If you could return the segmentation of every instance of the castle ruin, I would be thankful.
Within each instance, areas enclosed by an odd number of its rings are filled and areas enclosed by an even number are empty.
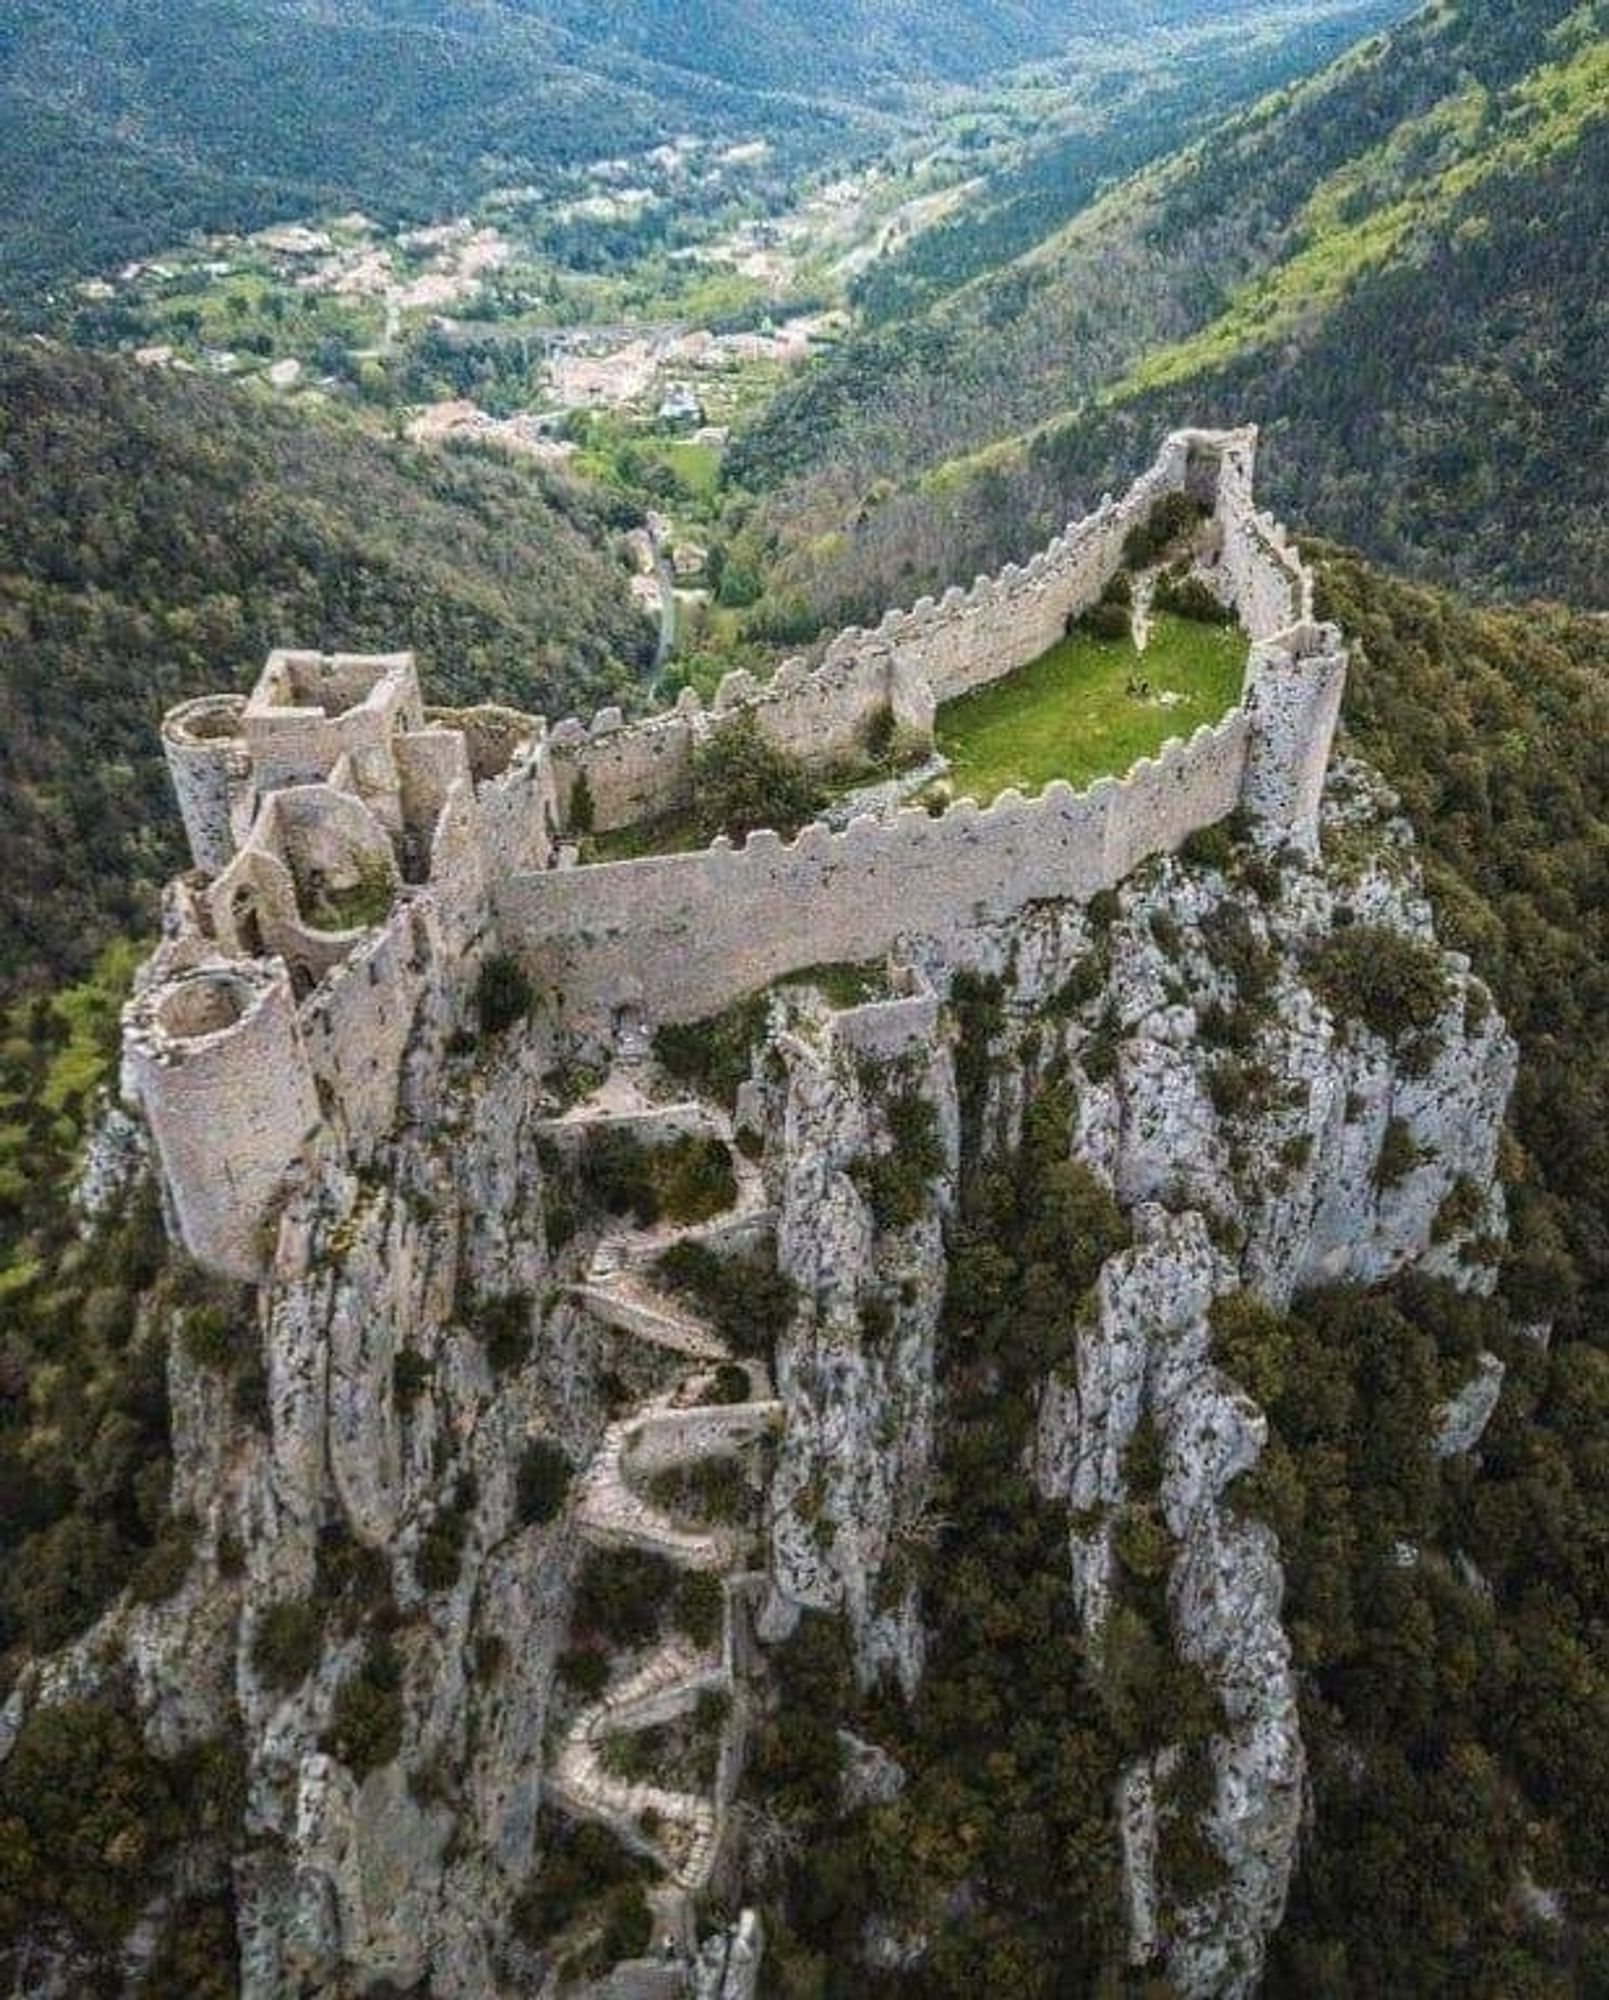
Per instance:
[[[249,696],[205,696],[169,713],[162,737],[195,866],[168,894],[163,937],[125,1014],[124,1088],[152,1131],[173,1226],[189,1253],[211,1270],[250,1282],[263,1274],[288,1179],[320,1148],[360,1165],[408,1108],[408,1054],[419,1036],[468,1033],[479,971],[493,953],[518,960],[537,995],[539,1024],[556,1049],[602,1049],[621,1031],[700,1019],[787,974],[821,963],[882,958],[906,939],[944,942],[1042,899],[1088,899],[1239,807],[1260,837],[1315,850],[1320,799],[1347,668],[1341,634],[1312,620],[1312,584],[1284,531],[1254,504],[1255,431],[1176,433],[1130,492],[1074,525],[1031,562],[835,638],[816,665],[787,661],[767,683],[731,673],[708,708],[689,691],[670,712],[628,724],[617,709],[556,725],[494,705],[451,711],[424,706],[413,657],[273,653]],[[1126,537],[1174,492],[1210,509],[1202,557],[1250,641],[1240,703],[1222,721],[1083,791],[1054,782],[1032,799],[1010,790],[985,808],[965,798],[937,816],[915,807],[828,826],[634,860],[582,863],[572,842],[573,809],[582,780],[599,833],[657,819],[691,803],[697,746],[744,711],[771,744],[822,771],[844,763],[881,723],[910,745],[930,747],[939,706],[1041,658],[1119,570]]]

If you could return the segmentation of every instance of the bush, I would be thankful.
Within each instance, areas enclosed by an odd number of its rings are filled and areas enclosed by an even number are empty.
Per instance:
[[[683,1571],[677,1579],[671,1606],[672,1620],[678,1631],[695,1645],[706,1648],[714,1646],[720,1639],[724,1625],[725,1591],[719,1578],[703,1571]]]
[[[527,1525],[541,1525],[552,1521],[564,1507],[573,1475],[573,1464],[562,1448],[549,1438],[534,1438],[525,1445],[516,1473],[516,1509],[519,1519]]]
[[[733,1206],[738,1190],[728,1147],[714,1135],[685,1135],[664,1146],[648,1148],[633,1132],[621,1127],[603,1127],[592,1135],[581,1158],[579,1172],[582,1188],[590,1200],[614,1215],[630,1214],[640,1227],[649,1228],[663,1216],[683,1224],[706,1220]]]
[[[544,1854],[540,1869],[515,1901],[512,1921],[518,1937],[533,1950],[544,1948],[585,1914],[593,1914],[602,1898],[610,1908],[605,1928],[610,1949],[619,1959],[639,1954],[651,1943],[648,1914],[639,1888],[650,1872],[646,1863],[626,1850],[608,1831],[591,1823],[567,1824],[545,1815],[541,1831]],[[640,1913],[640,1923],[627,1917],[630,1906]]]
[[[611,1679],[611,1668],[606,1654],[593,1648],[576,1647],[567,1649],[559,1658],[556,1670],[568,1689],[585,1700],[595,1700],[603,1694]]]
[[[401,1659],[390,1640],[382,1637],[372,1643],[363,1666],[344,1682],[336,1697],[331,1724],[321,1746],[347,1766],[358,1779],[395,1760],[401,1749],[404,1717]]]
[[[137,1720],[115,1699],[99,1696],[87,1700],[35,1707],[26,1717],[0,1773],[0,1947],[13,1942],[27,1926],[63,1920],[85,1941],[105,1948],[118,1944],[150,1896],[153,1873],[184,1837],[185,1814],[168,1769],[147,1750]]]
[[[736,841],[758,827],[772,828],[786,837],[815,816],[822,802],[822,789],[800,762],[775,747],[763,736],[752,709],[746,709],[735,719],[719,727],[694,753],[694,780],[697,816],[706,838],[723,832]]]
[[[753,1515],[754,1494],[740,1458],[712,1455],[685,1466],[665,1468],[648,1481],[648,1494],[654,1504],[669,1513],[684,1516],[700,1526],[737,1525]]]
[[[1182,493],[1168,493],[1155,502],[1145,521],[1131,530],[1124,543],[1123,562],[1130,569],[1146,568],[1159,560],[1209,511],[1203,504]]]
[[[1083,613],[1077,622],[1081,630],[1096,638],[1107,641],[1119,640],[1130,636],[1132,629],[1132,615],[1129,606],[1103,598]]]
[[[724,1258],[698,1242],[686,1241],[672,1245],[659,1259],[655,1270],[673,1292],[687,1298],[707,1317],[718,1334],[734,1352],[770,1360],[797,1307],[797,1295],[791,1280],[769,1259],[757,1254]]]
[[[880,1229],[906,1227],[917,1221],[925,1210],[930,1183],[944,1169],[945,1162],[933,1104],[912,1090],[894,1099],[886,1110],[892,1145],[890,1151],[859,1161],[851,1171]]]
[[[769,1003],[763,991],[742,1000],[715,1016],[693,1024],[664,1024],[654,1032],[654,1051],[658,1060],[676,1079],[728,1105],[734,1104],[739,1089],[750,1073],[753,1048],[764,1033]]]
[[[579,838],[590,836],[595,828],[595,804],[588,774],[583,769],[577,775],[571,796],[568,816],[570,833]]]
[[[1225,605],[1199,576],[1189,575],[1179,578],[1163,575],[1156,584],[1155,602],[1159,608],[1191,621],[1210,625],[1227,626],[1235,623],[1237,615],[1233,608]]]
[[[1373,1178],[1377,1189],[1386,1190],[1398,1185],[1419,1166],[1423,1157],[1420,1146],[1413,1140],[1409,1123],[1400,1117],[1392,1117],[1387,1123],[1375,1165]]]
[[[1433,1026],[1445,1006],[1448,990],[1445,970],[1434,947],[1387,925],[1361,924],[1339,929],[1311,952],[1307,967],[1311,984],[1339,1018],[1356,1021],[1384,1039],[1393,1041],[1411,1032],[1423,1034]]]
[[[534,1003],[534,988],[516,959],[506,954],[497,954],[488,958],[481,967],[476,986],[475,1003],[482,1034],[488,1036],[501,1034],[528,1016]]]
[[[243,1331],[236,1314],[220,1304],[210,1303],[193,1307],[184,1314],[181,1324],[181,1339],[186,1352],[198,1365],[218,1369],[230,1369],[240,1355],[244,1344]]]
[[[399,1409],[406,1412],[415,1406],[433,1379],[432,1365],[426,1357],[414,1349],[402,1349],[396,1354],[393,1365],[393,1391]]]
[[[1283,1392],[1293,1348],[1293,1332],[1287,1317],[1250,1292],[1238,1291],[1215,1300],[1210,1313],[1213,1359],[1264,1409],[1277,1402]]]
[[[649,1552],[630,1549],[607,1549],[592,1552],[582,1571],[575,1591],[574,1618],[577,1628],[617,1645],[634,1646],[646,1644],[657,1635],[661,1614],[677,1586],[678,1572],[668,1558]]]
[[[447,1591],[457,1583],[461,1570],[463,1551],[468,1537],[471,1516],[460,1495],[453,1503],[440,1509],[424,1532],[414,1556],[414,1573],[421,1587],[429,1591]]]
[[[193,1559],[196,1530],[193,1520],[174,1518],[168,1522],[155,1544],[141,1557],[130,1579],[130,1591],[136,1601],[146,1603],[166,1601],[176,1594],[186,1579]]]
[[[252,1666],[268,1686],[285,1693],[295,1688],[315,1669],[323,1653],[324,1609],[310,1599],[276,1601],[265,1607],[256,1622],[251,1647]]]
[[[501,1377],[529,1359],[532,1343],[531,1325],[533,1302],[530,1292],[521,1291],[478,1300],[470,1316],[471,1327],[483,1346],[493,1372]]]
[[[729,1148],[715,1136],[688,1136],[650,1154],[649,1173],[660,1213],[672,1221],[687,1224],[705,1220],[729,1210],[737,1200],[737,1185]]]
[[[748,1370],[734,1363],[724,1362],[716,1368],[710,1399],[715,1403],[729,1406],[748,1402],[752,1396]]]

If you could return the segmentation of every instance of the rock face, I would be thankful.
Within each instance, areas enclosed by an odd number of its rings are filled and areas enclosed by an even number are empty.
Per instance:
[[[1178,1550],[1167,1589],[1177,1651],[1202,1669],[1222,1702],[1226,1726],[1211,1742],[1214,1794],[1203,1829],[1224,1870],[1223,1887],[1186,1908],[1159,1908],[1154,1861],[1165,1756],[1129,1772],[1119,1816],[1128,1862],[1131,1945],[1136,1963],[1160,1959],[1178,1991],[1201,1996],[1252,1992],[1289,1888],[1301,1827],[1305,1765],[1289,1646],[1280,1623],[1283,1578],[1273,1532],[1224,1505],[1225,1488],[1260,1456],[1268,1431],[1261,1410],[1211,1362],[1212,1303],[1244,1289],[1277,1306],[1317,1282],[1373,1282],[1412,1267],[1486,1290],[1505,1228],[1495,1157],[1516,1061],[1512,1042],[1464,960],[1440,956],[1445,996],[1435,1025],[1408,1049],[1333,1015],[1307,979],[1312,948],[1350,923],[1383,927],[1432,950],[1435,940],[1406,829],[1367,771],[1343,767],[1332,786],[1326,817],[1327,863],[1243,855],[1230,871],[1163,861],[1092,913],[1057,908],[979,941],[974,966],[1002,980],[1009,1024],[997,1040],[987,1124],[996,1144],[1010,1144],[1032,1078],[1065,1061],[1077,1088],[1071,1148],[1111,1182],[1134,1227],[1136,1243],[1104,1266],[1070,1372],[1046,1385],[1034,1458],[1040,1488],[1072,1509],[1071,1578],[1084,1624],[1097,1641],[1111,1605],[1113,1520],[1129,1494],[1124,1464],[1143,1411],[1161,1442],[1160,1506]],[[1493,1411],[1502,1377],[1489,1366],[1445,1410],[1438,1449],[1469,1450]]]
[[[899,1560],[901,1540],[919,1532],[933,1449],[936,1335],[944,1290],[944,1220],[953,1202],[959,1155],[953,1068],[946,1047],[931,1038],[931,1011],[918,1009],[911,1038],[871,1057],[829,1025],[801,1023],[776,1041],[782,1076],[767,1095],[778,1200],[777,1263],[798,1288],[799,1309],[778,1354],[778,1387],[788,1413],[772,1496],[772,1569],[777,1592],[794,1605],[846,1612],[860,1674],[868,1685],[889,1668],[907,1693],[914,1692],[923,1663],[920,1609]],[[916,1191],[910,1214],[880,1215],[867,1171],[879,1157],[898,1157],[889,1109],[896,1100],[924,1107],[937,1169]]]
[[[535,1047],[517,1037],[449,1054],[442,1021],[422,1018],[409,1057],[404,1117],[363,1175],[317,1166],[290,1201],[247,1334],[262,1371],[234,1384],[172,1340],[175,1504],[198,1524],[193,1572],[166,1604],[121,1607],[74,1649],[24,1675],[0,1719],[0,1755],[32,1702],[67,1699],[126,1661],[153,1746],[172,1752],[238,1724],[248,1753],[249,1802],[236,1868],[244,1995],[260,2000],[423,1982],[442,2000],[549,1990],[550,1958],[518,1941],[512,1911],[544,1852],[544,1800],[666,1866],[654,1908],[672,1957],[628,1962],[598,1989],[750,2000],[764,1940],[752,1916],[696,1952],[691,1907],[719,1860],[764,1652],[808,1607],[843,1613],[860,1677],[917,1687],[923,1668],[922,1608],[909,1578],[943,1406],[936,1341],[963,1147],[951,1026],[940,1002],[958,970],[996,980],[1002,1007],[974,1147],[987,1157],[1015,1145],[1026,1099],[1052,1070],[1071,1084],[1067,1147],[1115,1190],[1133,1240],[1102,1269],[1069,1366],[1044,1384],[1033,1454],[1039,1489],[1068,1507],[1068,1584],[1095,1647],[1113,1607],[1113,1523],[1127,1501],[1141,1420],[1157,1443],[1156,1499],[1173,1551],[1166,1596],[1175,1644],[1222,1704],[1201,1831],[1222,1866],[1216,1888],[1176,1907],[1156,1864],[1179,1762],[1169,1749],[1129,1771],[1118,1800],[1133,1955],[1192,1996],[1249,1994],[1284,1906],[1302,1823],[1304,1760],[1275,1536],[1225,1499],[1267,1441],[1263,1413],[1213,1362],[1214,1304],[1245,1290],[1277,1305],[1318,1281],[1379,1279],[1412,1266],[1484,1288],[1505,1226],[1494,1163],[1515,1052],[1464,963],[1441,958],[1445,997],[1432,1027],[1395,1044],[1331,1011],[1310,979],[1313,948],[1352,922],[1435,946],[1407,835],[1366,773],[1342,769],[1330,788],[1323,861],[1243,847],[1212,859],[1157,861],[1093,906],[1046,905],[915,960],[890,1000],[838,1008],[807,994],[778,1002],[737,1111],[732,1209],[685,1230],[569,1213],[575,1155],[598,1129],[733,1140],[724,1113],[684,1102],[641,1050],[629,1050],[597,1095],[561,1117]],[[587,1549],[633,1548],[724,1583],[720,1643],[659,1640],[610,1661],[605,1684],[579,1698],[556,1673]],[[796,1300],[768,1370],[658,1273],[675,1242],[716,1258],[773,1254]],[[671,1519],[653,1475],[710,1457],[762,1467],[772,1450],[762,1535]],[[683,1722],[710,1696],[726,1705],[716,1776],[706,1792],[613,1767],[610,1739]],[[567,1504],[544,1519],[523,1500],[518,1468],[533,1437],[557,1446],[577,1473]],[[1472,1449],[1502,1386],[1489,1366],[1444,1409],[1438,1449]],[[319,1616],[310,1662],[272,1672],[275,1619],[310,1602]],[[848,1783],[891,1797],[905,1777],[874,1745],[854,1743]],[[872,1925],[870,1958],[919,1966],[923,1943]],[[352,1689],[367,1687],[385,1727],[354,1730]],[[133,1148],[121,1132],[95,1174],[113,1177]]]

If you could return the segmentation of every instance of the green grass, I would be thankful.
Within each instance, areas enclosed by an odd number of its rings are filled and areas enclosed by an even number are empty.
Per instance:
[[[660,454],[672,468],[683,490],[697,499],[714,496],[720,476],[720,451],[714,446],[687,439],[670,441],[660,445]]]
[[[950,762],[952,791],[986,803],[1011,786],[1029,793],[1060,777],[1080,788],[1104,775],[1121,776],[1142,756],[1154,755],[1170,737],[1187,737],[1203,723],[1214,724],[1238,701],[1248,641],[1240,630],[1193,623],[1167,614],[1155,614],[1147,651],[1138,654],[1129,639],[1103,641],[1079,632],[1015,674],[942,706],[937,721],[938,746]],[[1128,692],[1130,681],[1149,681],[1150,697]],[[1162,700],[1169,693],[1181,698],[1170,706]]]

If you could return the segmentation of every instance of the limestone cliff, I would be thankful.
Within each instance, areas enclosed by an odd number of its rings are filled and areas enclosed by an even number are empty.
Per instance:
[[[1485,1287],[1504,1228],[1494,1157],[1515,1058],[1503,1026],[1463,962],[1438,955],[1407,832],[1367,772],[1341,767],[1327,797],[1323,861],[1225,836],[1150,865],[1094,904],[1051,903],[908,958],[890,985],[836,1004],[808,982],[774,997],[733,1117],[628,1044],[605,1078],[563,1078],[522,1028],[472,1045],[427,1007],[414,1024],[398,1124],[359,1174],[325,1159],[294,1190],[263,1285],[231,1294],[233,1360],[199,1335],[214,1294],[169,1298],[176,1508],[195,1522],[195,1561],[165,1603],[120,1606],[79,1646],[25,1676],[7,1705],[0,1752],[34,1705],[82,1693],[127,1663],[150,1741],[164,1752],[238,1730],[250,1780],[233,1870],[244,1994],[262,2000],[427,1981],[441,2000],[552,1990],[745,1996],[764,1942],[754,1916],[700,1945],[696,1919],[712,1885],[742,1891],[749,1829],[733,1807],[751,1726],[772,1700],[766,1660],[807,1608],[844,1614],[860,1682],[920,1683],[925,1624],[907,1555],[928,1531],[928,1483],[946,1405],[941,1340],[947,1234],[965,1176],[1017,1144],[1026,1103],[1053,1077],[1067,1087],[1066,1149],[1116,1192],[1132,1241],[1099,1271],[1067,1363],[1042,1383],[1031,1467],[1042,1495],[1067,1509],[1067,1582],[1096,1655],[1111,1606],[1114,1524],[1129,1498],[1142,1417],[1159,1442],[1156,1496],[1174,1552],[1166,1586],[1173,1641],[1220,1703],[1200,1830],[1218,1863],[1214,1887],[1179,1902],[1155,1859],[1182,1798],[1169,1746],[1128,1770],[1113,1805],[1124,1845],[1130,1954],[1194,1996],[1249,1993],[1282,1910],[1302,1831],[1304,1760],[1275,1537],[1229,1491],[1264,1446],[1265,1417],[1219,1363],[1214,1311],[1242,1291],[1279,1304],[1303,1286],[1422,1268]],[[591,1825],[629,1857],[628,1896],[558,1911],[551,1880],[576,1827]],[[998,997],[981,1096],[962,1104],[950,983],[963,971]],[[1334,943],[1351,932],[1418,974],[1403,1021],[1387,1020]],[[1490,1367],[1448,1405],[1444,1449],[1470,1449],[1496,1394]],[[589,1566],[625,1557],[641,1604],[609,1598]],[[653,1935],[622,1909],[647,1883]]]

